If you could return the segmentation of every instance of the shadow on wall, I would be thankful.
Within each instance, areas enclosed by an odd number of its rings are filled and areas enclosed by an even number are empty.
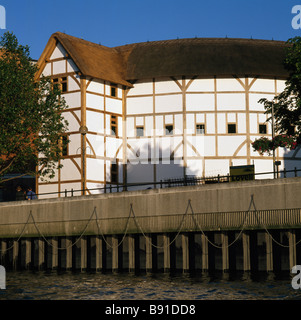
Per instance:
[[[202,172],[202,159],[195,160],[194,162],[190,160],[190,167],[185,169],[184,162],[182,157],[172,145],[169,145],[163,149],[162,147],[154,149],[150,142],[136,144],[134,147],[128,148],[127,175],[127,184],[136,183],[142,183],[149,182],[151,184],[141,187],[131,187],[130,190],[145,189],[153,188],[155,186],[151,182],[156,182],[165,181],[169,179],[182,179],[186,176],[200,177],[200,172]]]
[[[277,175],[281,178],[288,177],[286,178],[298,176],[299,178],[301,175],[301,147],[300,145],[294,150],[284,149],[283,154],[284,160],[282,160],[280,165],[278,167],[279,174]],[[276,173],[277,171],[277,165],[276,167]]]

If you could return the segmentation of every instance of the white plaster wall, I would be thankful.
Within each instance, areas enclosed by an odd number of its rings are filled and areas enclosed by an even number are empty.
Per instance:
[[[255,173],[273,172],[273,163],[272,159],[255,159],[254,161]],[[263,175],[259,175],[255,176],[255,179],[271,179],[273,178],[273,174],[265,174]]]
[[[283,80],[276,80],[277,92],[278,94],[284,91],[285,87],[286,87],[285,82],[287,81]]]
[[[263,93],[265,94],[260,94],[250,93],[249,96],[249,107],[250,111],[254,110],[255,111],[265,111],[263,104],[258,103],[258,101],[262,98],[268,98],[266,99],[271,100],[275,97],[274,96],[273,94],[269,94]]]
[[[106,101],[106,111],[109,112],[120,114],[122,114],[122,101],[117,99],[109,98],[107,96]]]
[[[78,72],[79,70],[75,63],[72,59],[67,59],[67,72]]]
[[[62,61],[56,61],[52,63],[53,65],[53,72],[54,76],[56,74],[66,73],[66,61],[64,60],[60,60]]]
[[[215,132],[215,114],[212,113],[208,114],[210,113],[206,114],[206,130],[207,134],[214,134]]]
[[[204,136],[204,156],[215,156],[216,153],[215,138],[214,136]]]
[[[161,79],[156,79],[155,84],[155,92],[156,94],[163,93],[172,93],[181,92],[181,90],[179,86],[177,85],[175,81],[170,79],[171,78],[159,78]],[[180,83],[181,85],[181,80]]]
[[[144,134],[147,136],[152,136],[153,132],[153,117],[151,116],[147,116],[146,118],[145,116],[145,121]]]
[[[153,97],[131,97],[127,98],[127,104],[126,102],[127,108],[126,106],[127,111],[127,115],[145,114],[149,113],[153,113]]]
[[[219,156],[233,156],[233,155],[242,142],[246,139],[245,138],[244,136],[219,136],[218,139],[218,152]]]
[[[52,74],[51,67],[51,63],[46,63],[45,67],[42,73],[44,76],[51,76]]]
[[[38,199],[56,198],[58,197],[58,193],[57,195],[58,189],[58,184],[43,184],[38,186]],[[42,195],[45,193],[51,193],[54,192],[54,194],[48,194]]]
[[[104,156],[105,145],[104,144],[104,136],[101,135],[87,134],[87,140],[90,144],[87,143],[86,152],[87,155],[94,155],[95,152],[96,157],[97,156]],[[91,145],[92,147],[92,148],[89,146]],[[93,152],[94,150],[94,153]]]
[[[88,87],[87,86],[87,91],[88,91],[100,94],[104,94],[104,85],[103,81],[99,80],[92,80],[91,82],[90,80]]]
[[[217,91],[245,91],[244,87],[241,84],[238,80],[234,78],[232,80],[231,78],[227,79],[221,79],[217,78]],[[243,80],[243,84],[245,81],[246,80]]]
[[[135,127],[134,123],[135,119],[134,117],[127,117],[126,120],[126,125],[127,137],[135,137],[136,135],[136,133],[134,129]]]
[[[90,193],[93,194],[99,194],[104,193],[104,189],[103,189],[105,185],[102,183],[95,183],[87,182],[86,185],[87,189],[89,189]]]
[[[61,184],[61,192],[64,192],[65,190],[70,191],[67,194],[68,197],[71,197],[71,189],[73,189],[73,196],[79,196],[81,195],[81,191],[78,191],[82,189],[82,187],[81,183],[77,182],[78,183],[71,182],[73,183],[65,183]],[[63,193],[61,193],[61,197],[65,197],[65,194]]]
[[[245,94],[241,93],[228,93],[222,94],[224,93],[218,93],[217,96],[217,109],[220,110],[245,110]]]
[[[100,159],[88,158],[86,160],[86,170],[87,174],[86,179],[89,180],[100,181],[104,181],[104,160]]]
[[[275,81],[270,79],[257,79],[252,86],[251,85],[250,91],[264,92],[273,93],[274,95],[275,91]]]
[[[103,109],[104,111],[104,97],[102,96],[96,95],[89,93],[87,93],[86,96],[86,105],[87,107],[102,111]]]
[[[182,111],[182,94],[177,94],[173,95],[169,95],[157,96],[155,98],[155,111],[158,113],[173,112],[177,112]]]
[[[155,134],[156,136],[165,134],[165,128],[163,128],[163,116],[156,116],[155,119],[155,126],[156,126],[155,130]]]
[[[104,132],[104,115],[103,113],[95,112],[88,110],[86,112],[86,124],[88,128],[89,131],[98,133],[103,134]]]
[[[70,132],[74,131],[78,131],[80,126],[80,124],[74,115],[70,112],[64,112],[63,115],[64,119],[68,121],[68,131]]]
[[[57,45],[54,50],[50,58],[51,60],[56,59],[62,58],[66,57],[66,53],[67,54],[65,50],[61,44],[61,43],[58,42]]]
[[[259,132],[259,130],[257,118],[257,114],[255,113],[251,113],[250,112],[249,117],[250,133],[253,134],[258,134]]]
[[[187,92],[191,92],[195,91],[202,92],[213,92],[214,90],[214,79],[196,79],[194,80],[193,80],[189,87],[188,86]],[[187,84],[189,81],[189,79],[187,79]]]
[[[223,134],[227,133],[226,122],[226,114],[224,113],[218,113],[217,116],[217,130],[219,134]]]
[[[138,95],[148,95],[153,93],[153,84],[152,80],[145,79],[147,80],[141,80],[134,83],[134,87],[130,89],[127,95],[127,96]]]
[[[190,175],[198,177],[202,177],[203,169],[203,162],[204,161],[195,159],[193,160],[187,160],[187,164],[186,175]]]
[[[175,114],[175,119],[174,128],[176,132],[183,132],[183,115],[181,114],[177,114],[176,116]]]
[[[73,134],[69,135],[69,137],[70,142],[69,143],[69,155],[73,155],[80,154],[80,150],[77,149],[81,146],[81,135],[79,134]]]
[[[211,111],[209,110],[214,110],[215,104],[214,94],[188,94],[187,92],[186,99],[186,110],[189,111],[195,111],[206,110]]]
[[[121,145],[122,143],[122,139],[118,139],[111,137],[107,137],[106,140],[106,146],[105,144],[106,150],[106,157],[110,158],[114,158],[116,157],[116,153],[118,149]]]
[[[81,107],[81,93],[79,92],[74,92],[72,93],[68,93],[62,94],[62,97],[64,97],[66,101],[67,106],[69,106],[71,108],[77,108]]]
[[[222,175],[227,175],[229,172],[229,160],[227,159],[212,159],[208,160],[205,160],[205,177],[216,176],[219,174]]]
[[[69,76],[68,79],[68,91],[71,91],[80,90],[80,85],[72,78],[74,77]],[[78,81],[80,80],[78,79],[77,79]]]
[[[63,168],[61,170],[61,179],[62,181],[67,180],[76,180],[81,179],[81,175],[78,169],[73,162],[69,159],[63,159],[62,158],[61,163],[63,166]]]

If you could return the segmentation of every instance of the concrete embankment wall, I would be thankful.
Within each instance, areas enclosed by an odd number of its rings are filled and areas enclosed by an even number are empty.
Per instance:
[[[125,227],[128,233],[141,233],[141,228],[145,232],[176,232],[185,214],[189,217],[182,226],[182,230],[191,231],[196,230],[196,222],[206,230],[239,229],[251,204],[251,210],[258,209],[257,216],[253,215],[248,222],[251,229],[260,228],[258,218],[259,211],[266,226],[277,228],[287,227],[300,228],[301,188],[301,178],[285,178],[287,179],[267,180],[214,184],[210,185],[194,186],[126,192],[42,200],[0,203],[0,238],[16,238],[22,234],[23,237],[50,236],[79,235],[85,230],[85,234],[121,234],[125,232]]]

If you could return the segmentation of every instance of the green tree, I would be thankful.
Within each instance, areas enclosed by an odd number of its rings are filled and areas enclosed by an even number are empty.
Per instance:
[[[296,145],[301,143],[301,37],[295,37],[287,41],[286,56],[285,55],[284,65],[289,74],[284,91],[274,97],[272,101],[265,99],[260,99],[259,102],[263,104],[266,111],[265,113],[271,116],[267,119],[270,121],[274,121],[274,127],[277,134],[272,140],[263,137],[254,141],[253,146],[254,150],[264,153],[265,152],[269,153],[279,147],[286,147],[292,149],[296,148]]]
[[[56,168],[58,168],[58,162],[61,157],[61,146],[59,142],[62,136],[67,130],[68,123],[64,119],[61,112],[67,107],[65,101],[61,96],[60,88],[52,85],[51,79],[46,77],[36,80],[35,75],[37,71],[37,67],[30,57],[29,52],[29,47],[20,45],[14,33],[6,32],[0,40],[0,119],[0,183],[5,181],[3,175],[10,173],[37,174],[43,177],[53,177]]]

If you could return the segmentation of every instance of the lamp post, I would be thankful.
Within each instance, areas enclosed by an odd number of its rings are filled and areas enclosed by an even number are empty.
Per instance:
[[[79,129],[80,135],[81,133],[82,155],[82,175],[83,179],[82,183],[83,195],[85,195],[86,183],[86,156],[85,139],[85,135],[87,134],[88,130],[89,129],[85,126],[81,126]]]
[[[272,103],[272,140],[274,139],[275,135],[274,119],[274,107]],[[275,167],[276,163],[275,165],[275,150],[273,147],[273,170],[274,180],[276,176]]]

